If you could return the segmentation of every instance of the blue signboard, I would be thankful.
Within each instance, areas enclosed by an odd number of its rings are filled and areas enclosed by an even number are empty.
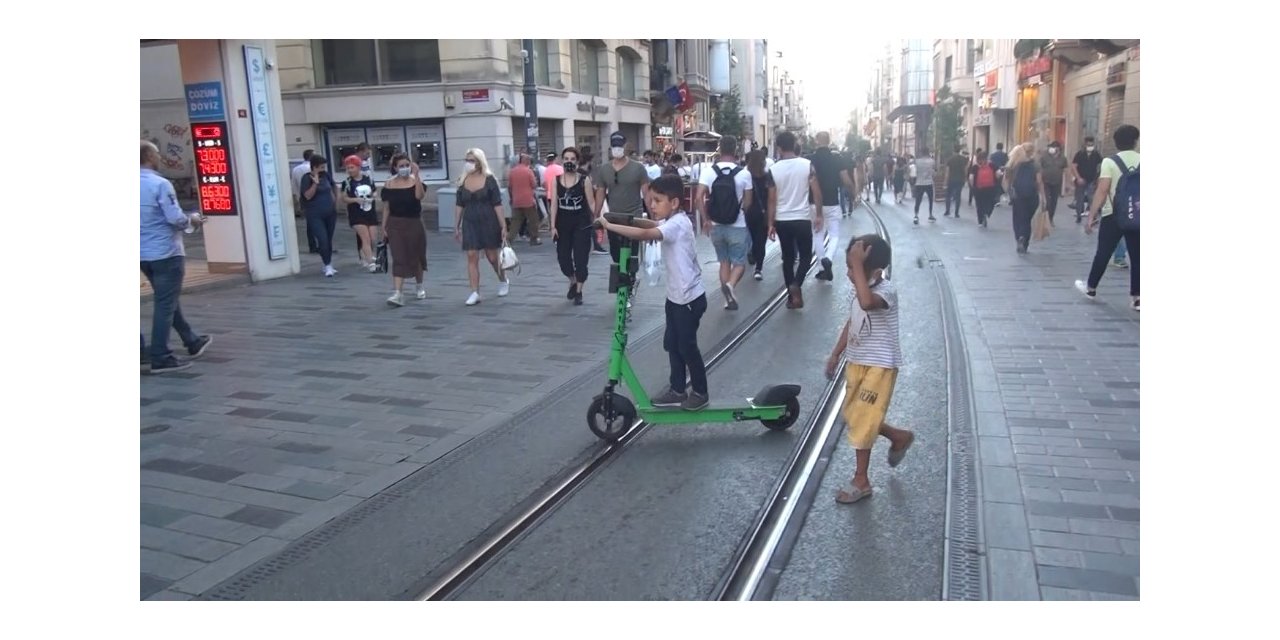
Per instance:
[[[189,84],[185,85],[185,93],[188,110],[188,122],[199,122],[226,121],[226,116],[222,83],[217,81]]]

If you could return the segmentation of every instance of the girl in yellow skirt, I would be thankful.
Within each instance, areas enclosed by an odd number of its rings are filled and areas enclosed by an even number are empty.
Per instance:
[[[845,374],[847,386],[842,412],[848,428],[848,439],[856,451],[857,466],[852,481],[835,495],[838,503],[854,503],[872,494],[868,471],[872,447],[878,436],[884,436],[892,442],[887,456],[890,467],[897,467],[914,440],[913,432],[892,427],[884,422],[893,392],[898,370],[902,364],[899,336],[898,295],[891,282],[883,277],[891,261],[891,249],[887,241],[877,235],[871,234],[855,238],[846,251],[848,275],[857,292],[851,308],[851,316],[826,364],[827,378],[835,377],[842,354],[846,361]]]

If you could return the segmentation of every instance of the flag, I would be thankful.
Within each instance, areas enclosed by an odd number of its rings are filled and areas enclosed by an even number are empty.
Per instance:
[[[679,108],[683,102],[684,98],[678,87],[672,86],[665,91],[665,96],[674,108]]]
[[[686,110],[692,108],[694,104],[687,82],[681,82],[678,88],[679,93],[681,97],[681,101],[679,107],[682,110]]]

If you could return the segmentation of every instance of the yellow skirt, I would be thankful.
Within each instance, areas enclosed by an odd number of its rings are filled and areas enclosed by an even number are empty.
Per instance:
[[[856,449],[871,449],[878,435],[887,413],[896,381],[897,370],[879,367],[847,363],[845,370],[847,389],[842,408],[842,414],[848,427],[847,436],[850,443]]]

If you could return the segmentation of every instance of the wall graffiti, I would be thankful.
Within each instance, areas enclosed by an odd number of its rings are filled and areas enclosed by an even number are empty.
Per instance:
[[[190,127],[184,110],[169,108],[148,107],[144,105],[141,115],[141,139],[149,140],[159,149],[161,157],[159,172],[174,183],[181,196],[188,197],[187,192],[194,188],[194,159],[193,144],[190,134]]]

